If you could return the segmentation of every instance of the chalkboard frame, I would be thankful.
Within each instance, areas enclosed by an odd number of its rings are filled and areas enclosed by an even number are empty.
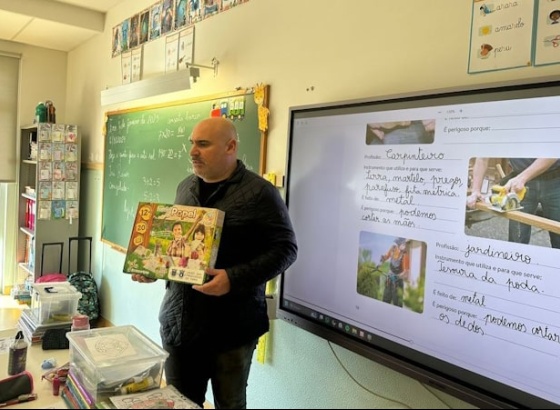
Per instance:
[[[258,85],[257,88],[248,88],[238,89],[234,91],[150,105],[129,108],[107,112],[105,116],[104,131],[104,153],[102,194],[101,241],[119,252],[125,253],[128,246],[129,232],[133,223],[132,219],[114,217],[116,208],[110,199],[110,190],[108,186],[111,182],[109,169],[112,156],[108,156],[111,144],[108,140],[112,136],[111,120],[118,118],[145,113],[149,115],[169,109],[175,109],[183,107],[188,108],[197,105],[207,106],[208,112],[208,117],[217,115],[216,111],[221,107],[216,107],[215,102],[244,97],[246,108],[247,118],[251,123],[255,122],[255,133],[251,137],[251,150],[255,151],[255,146],[258,142],[258,164],[244,160],[248,166],[260,175],[264,173],[266,168],[267,118],[261,118],[264,110],[268,116],[269,85]],[[244,140],[247,136],[240,132],[239,157],[245,159]],[[126,194],[122,192],[118,193],[133,205],[147,198],[126,198]],[[221,115],[232,119],[234,123],[239,120],[230,111],[222,110]],[[167,201],[172,201],[175,193],[173,185],[173,190],[167,197]],[[256,89],[260,90],[258,102],[256,99]],[[120,226],[129,221],[130,227]],[[177,182],[189,174],[185,172]],[[146,147],[150,148],[150,141],[146,141]],[[131,139],[136,138],[132,134]],[[184,157],[182,161],[188,161]],[[108,230],[109,225],[113,226]],[[197,122],[205,117],[201,117]],[[189,135],[191,130],[187,130]],[[157,202],[150,198],[152,202]]]

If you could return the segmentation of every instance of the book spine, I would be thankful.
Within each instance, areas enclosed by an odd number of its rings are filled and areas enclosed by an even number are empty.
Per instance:
[[[77,387],[67,378],[65,387],[68,389],[69,393],[71,393],[73,398],[78,402],[79,406],[80,407],[78,408],[85,409],[95,408],[95,404],[88,403],[85,399],[80,393]]]
[[[30,214],[29,216],[30,220],[30,224],[29,228],[33,231],[35,230],[36,208],[36,204],[35,200],[31,200],[30,203]]]
[[[30,199],[26,199],[25,219],[25,225],[26,227],[31,229],[30,214],[31,213],[30,208]]]
[[[61,391],[60,395],[63,400],[68,407],[68,408],[73,409],[80,409],[80,405],[72,395],[67,386],[64,386]]]
[[[22,313],[20,317],[20,321],[26,325],[30,332],[34,334],[36,332],[37,328],[36,324],[35,324],[31,318],[27,316],[26,312],[30,309],[25,309]]]
[[[67,379],[67,384],[69,384],[73,386],[81,395],[83,397],[84,401],[91,405],[95,405],[96,400],[91,396],[91,395],[83,386],[78,380],[71,366],[70,368]]]

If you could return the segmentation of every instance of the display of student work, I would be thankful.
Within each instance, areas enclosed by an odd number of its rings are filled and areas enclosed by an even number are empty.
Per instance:
[[[237,130],[239,141],[239,156],[250,170],[262,175],[265,169],[266,131],[259,118],[266,117],[268,86],[259,86],[257,94],[254,89],[246,89],[189,100],[176,101],[159,105],[147,106],[107,113],[104,161],[104,170],[101,239],[123,252],[127,249],[139,202],[173,203],[178,183],[193,171],[189,155],[190,146],[189,137],[195,125],[202,119],[217,116],[232,119]]]
[[[173,0],[159,0],[143,10],[139,10],[112,28],[111,56],[115,57],[130,50],[141,46],[145,43],[190,27],[197,23],[248,1],[248,0]]]
[[[472,15],[468,72],[472,74],[476,73],[524,67],[533,65],[537,66],[560,63],[560,54],[557,49],[560,42],[560,32],[557,27],[560,22],[560,8],[557,0],[543,0],[516,2],[496,2],[481,0],[472,0]]]
[[[207,278],[205,272],[206,267],[213,268],[217,256],[224,218],[224,212],[216,209],[181,205],[149,203],[141,202],[138,207],[131,234],[123,272],[141,274],[149,278],[170,280],[199,285],[204,283]]]
[[[282,277],[278,317],[476,405],[481,408],[557,408],[560,404],[560,382],[558,360],[560,349],[560,213],[558,207],[560,199],[560,115],[560,80],[543,82],[486,84],[484,88],[428,92],[289,108],[290,138],[286,199],[298,241],[298,259]]]
[[[537,7],[534,1],[514,2],[506,2],[502,3],[480,0],[473,0],[469,61],[468,70],[470,74],[488,71],[508,69],[530,66],[532,64],[533,26],[533,16]]]
[[[21,152],[19,184],[19,213],[18,260],[20,269],[35,279],[45,273],[60,273],[66,261],[63,261],[64,243],[70,237],[78,235],[80,166],[80,142],[77,126],[72,124],[38,123],[33,126],[21,128]]]

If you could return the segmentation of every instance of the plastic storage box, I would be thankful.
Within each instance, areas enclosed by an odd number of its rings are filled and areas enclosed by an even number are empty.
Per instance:
[[[78,303],[82,295],[75,287],[66,282],[49,282],[51,283],[32,284],[32,294],[31,307],[34,318],[38,324],[71,323],[73,316],[77,314]]]
[[[76,384],[80,385],[92,402],[105,400],[112,396],[160,387],[164,365],[168,353],[132,325],[126,325],[71,332],[65,334],[70,342],[70,372]]]

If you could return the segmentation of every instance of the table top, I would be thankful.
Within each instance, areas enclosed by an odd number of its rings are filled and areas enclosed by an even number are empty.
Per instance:
[[[56,367],[61,366],[68,362],[69,358],[69,349],[53,350],[43,350],[40,344],[37,344],[29,346],[27,355],[26,370],[32,374],[33,378],[34,388],[33,392],[38,394],[37,400],[21,403],[7,407],[14,410],[21,409],[35,409],[42,408],[63,409],[67,408],[60,396],[54,396],[52,392],[52,383],[46,380],[41,380],[41,376],[48,371],[41,368],[41,365],[45,359],[54,359],[56,363]],[[8,372],[8,353],[3,351],[0,354],[0,380],[9,377]],[[0,331],[0,339],[15,337],[18,331],[16,327]]]
[[[21,308],[0,308],[0,331],[7,329],[13,329],[17,327],[17,324],[21,314],[22,310]]]

